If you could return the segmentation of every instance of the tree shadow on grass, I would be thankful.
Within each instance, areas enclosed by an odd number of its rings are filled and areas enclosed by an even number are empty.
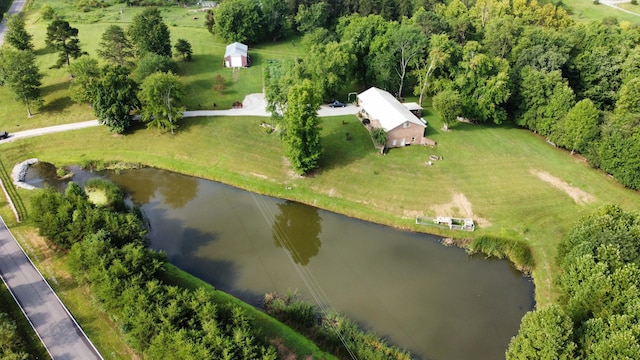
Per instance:
[[[218,62],[222,63],[223,59],[221,56],[218,60],[215,56],[210,55],[194,54],[191,61],[184,61],[180,59],[178,62],[180,71],[180,74],[184,75],[187,74],[190,76],[196,76],[200,74],[207,73],[211,72],[214,64]],[[208,64],[210,66],[202,65],[204,64]]]
[[[60,91],[66,90],[70,87],[70,82],[68,81],[61,81],[63,82],[59,82],[41,87],[40,89],[41,93],[43,96],[47,96],[56,93]]]
[[[53,48],[48,46],[45,46],[45,47],[35,50],[34,53],[37,56],[55,53],[58,51]]]
[[[41,107],[39,112],[43,112],[59,113],[63,111],[68,107],[73,105],[74,101],[69,97],[60,97],[62,98],[57,98],[47,102]]]
[[[324,150],[319,162],[320,170],[328,170],[343,167],[359,159],[364,157],[371,152],[375,152],[370,136],[358,119],[343,120],[333,119],[329,118],[324,121],[342,121],[342,125],[334,128],[332,132],[322,136],[322,145]]]

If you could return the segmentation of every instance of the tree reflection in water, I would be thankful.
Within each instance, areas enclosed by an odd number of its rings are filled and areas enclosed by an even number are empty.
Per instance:
[[[135,203],[140,204],[149,203],[153,197],[159,195],[163,197],[165,203],[169,205],[172,209],[178,209],[183,207],[190,201],[195,198],[198,192],[199,183],[197,178],[183,175],[182,174],[150,168],[143,168],[132,171],[123,171],[118,174],[113,174],[110,178],[127,192]]]
[[[319,237],[321,230],[321,218],[316,208],[295,202],[287,201],[278,205],[280,212],[275,218],[272,228],[272,234],[275,245],[279,247],[283,247],[288,250],[296,264],[305,266],[309,264],[310,258],[318,254],[321,244]]]

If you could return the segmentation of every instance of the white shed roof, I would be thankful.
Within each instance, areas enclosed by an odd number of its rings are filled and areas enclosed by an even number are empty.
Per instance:
[[[226,47],[225,57],[230,56],[247,56],[248,52],[248,46],[244,44],[237,42],[231,44]]]
[[[378,120],[385,131],[389,131],[401,125],[407,121],[423,127],[426,125],[421,121],[406,107],[388,92],[372,86],[371,88],[363,92],[358,95],[360,106],[368,113],[372,120]]]
[[[423,109],[418,103],[414,102],[407,102],[401,104],[406,107],[408,110],[413,111],[421,110]]]

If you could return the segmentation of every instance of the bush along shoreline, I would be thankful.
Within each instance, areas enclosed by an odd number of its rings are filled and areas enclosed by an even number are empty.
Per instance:
[[[465,247],[467,253],[471,255],[476,254],[482,254],[488,257],[494,257],[500,259],[506,259],[510,261],[514,267],[525,275],[530,277],[535,265],[533,255],[529,246],[525,241],[486,235],[482,235],[471,240]]]
[[[283,295],[275,293],[267,293],[264,298],[264,306],[267,314],[281,321],[311,339],[323,350],[334,354],[341,359],[353,359],[351,358],[374,360],[405,360],[416,359],[409,352],[388,344],[379,336],[373,332],[362,329],[358,324],[333,310],[322,310],[308,302],[301,300],[297,294],[291,294]]]
[[[254,314],[244,306],[226,301],[217,301],[217,296],[204,286],[194,288],[187,283],[166,282],[170,266],[165,253],[147,249],[146,230],[140,211],[128,209],[123,203],[123,193],[117,186],[103,178],[87,182],[87,189],[102,191],[107,200],[98,204],[77,184],[70,182],[65,192],[61,193],[52,188],[46,188],[32,198],[32,214],[39,214],[35,222],[41,235],[45,236],[58,250],[67,254],[69,269],[76,282],[89,285],[94,301],[117,323],[126,342],[135,350],[147,358],[257,359],[277,360],[282,354],[281,342],[262,333],[254,324]],[[407,352],[389,345],[373,332],[363,330],[353,321],[333,311],[322,313],[311,305],[298,300],[296,296],[285,297],[268,294],[265,298],[265,313],[315,342],[330,360],[332,354],[341,359],[351,358],[408,360],[414,358]],[[82,213],[83,221],[74,221]]]

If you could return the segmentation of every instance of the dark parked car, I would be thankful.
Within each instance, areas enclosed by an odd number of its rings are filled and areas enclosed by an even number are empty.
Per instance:
[[[7,139],[9,135],[7,132],[0,132],[0,140],[3,139]]]
[[[348,105],[344,103],[337,100],[332,101],[334,102],[329,103],[329,107],[333,108],[340,107],[345,107]]]

